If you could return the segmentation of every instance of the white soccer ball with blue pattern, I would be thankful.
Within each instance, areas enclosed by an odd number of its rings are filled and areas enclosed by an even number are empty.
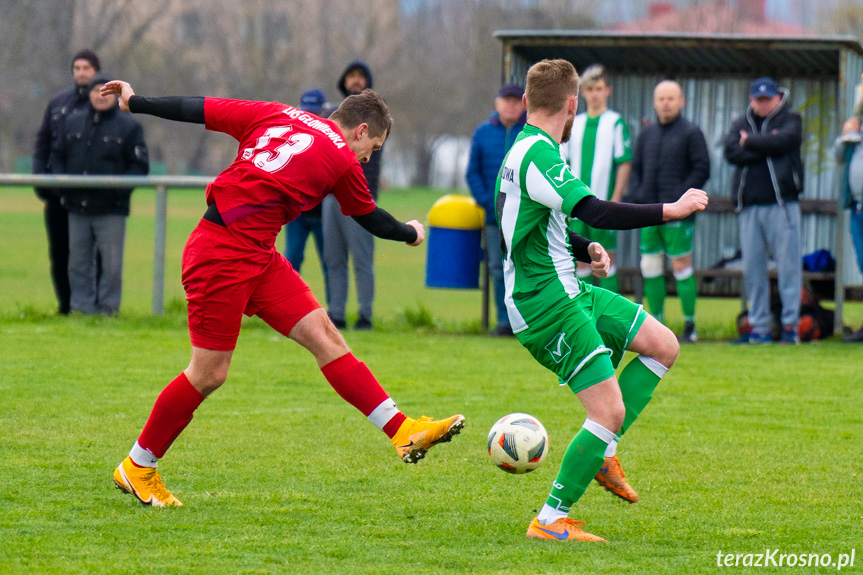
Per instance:
[[[543,426],[536,418],[524,413],[514,413],[505,416],[498,420],[492,427],[488,436],[488,448],[489,456],[495,466],[508,473],[521,474],[527,473],[538,468],[546,457],[549,445],[547,432]]]

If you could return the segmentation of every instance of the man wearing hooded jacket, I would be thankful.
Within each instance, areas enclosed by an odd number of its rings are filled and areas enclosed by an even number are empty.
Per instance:
[[[749,303],[749,317],[752,333],[744,338],[750,343],[770,343],[770,288],[767,273],[768,251],[772,252],[778,271],[778,283],[782,306],[781,320],[783,329],[780,342],[784,344],[795,344],[799,342],[797,331],[802,274],[801,265],[801,214],[798,198],[803,188],[803,167],[801,159],[802,117],[788,108],[788,92],[779,88],[773,78],[761,77],[751,84],[750,105],[746,112],[734,121],[725,140],[724,150],[725,158],[736,167],[732,183],[739,219],[745,290]]]
[[[75,54],[72,60],[71,68],[74,85],[63,90],[54,95],[45,110],[42,125],[37,133],[33,156],[33,174],[52,174],[52,167],[50,162],[52,145],[58,136],[68,114],[88,106],[88,83],[95,74],[100,71],[100,60],[95,52],[85,49]],[[35,193],[44,203],[44,216],[48,241],[51,274],[58,303],[58,313],[65,315],[70,312],[70,290],[68,274],[69,245],[68,214],[60,202],[60,190],[53,188],[35,188]]]
[[[364,229],[351,218],[342,214],[338,203],[332,195],[322,201],[322,219],[324,242],[324,261],[327,272],[328,314],[334,325],[340,329],[346,328],[346,313],[348,290],[348,255],[353,261],[358,307],[358,317],[353,329],[368,330],[372,328],[372,308],[374,296],[374,236]],[[345,98],[373,87],[372,71],[363,60],[351,61],[341,75],[337,87]],[[378,150],[372,154],[367,162],[361,165],[372,196],[377,201],[382,150]]]

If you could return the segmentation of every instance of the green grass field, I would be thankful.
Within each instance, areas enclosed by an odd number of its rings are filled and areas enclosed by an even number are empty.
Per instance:
[[[246,321],[228,383],[204,403],[160,467],[167,484],[186,505],[179,509],[149,509],[113,489],[110,473],[135,440],[160,389],[187,364],[189,352],[179,280],[179,253],[204,204],[200,192],[176,192],[169,203],[168,313],[162,318],[149,317],[152,245],[152,193],[137,191],[129,226],[123,312],[119,318],[54,318],[40,206],[29,190],[0,192],[0,573],[393,573],[526,573],[665,574],[735,572],[744,567],[717,567],[717,553],[831,553],[856,553],[855,565],[841,572],[860,573],[863,551],[863,460],[863,406],[860,349],[832,341],[794,347],[740,347],[717,342],[686,347],[645,412],[621,443],[619,456],[642,501],[629,506],[593,485],[572,514],[611,542],[607,545],[560,544],[525,540],[526,526],[543,502],[565,448],[585,416],[576,399],[528,356],[515,340],[479,336],[479,293],[425,289],[423,285],[424,250],[378,242],[377,329],[369,333],[346,331],[346,340],[409,416],[465,413],[468,426],[452,443],[438,446],[416,467],[400,463],[386,438],[333,392],[308,355],[255,320]],[[532,413],[549,429],[551,450],[545,464],[533,474],[512,477],[493,468],[485,453],[486,432],[497,418],[514,410]],[[711,300],[700,303],[699,326],[717,338],[730,337],[737,301]],[[384,195],[381,203],[401,217],[423,216],[442,191],[414,190]],[[309,252],[308,280],[317,294],[322,292],[316,258]],[[796,568],[791,573],[833,573],[837,567]],[[851,305],[847,322],[859,325],[863,310]],[[758,573],[790,572],[786,566],[757,569]]]

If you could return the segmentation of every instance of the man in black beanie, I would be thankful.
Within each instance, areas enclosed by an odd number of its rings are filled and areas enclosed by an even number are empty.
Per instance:
[[[50,159],[52,145],[62,129],[66,117],[73,111],[86,107],[89,103],[88,92],[89,82],[100,69],[100,61],[95,52],[86,49],[79,52],[73,57],[71,67],[74,85],[54,94],[45,111],[42,124],[37,134],[33,157],[33,174],[52,174]],[[35,188],[35,193],[45,203],[44,216],[48,239],[51,273],[60,314],[67,315],[70,310],[70,289],[68,275],[69,239],[67,210],[60,204],[60,190],[53,188]]]

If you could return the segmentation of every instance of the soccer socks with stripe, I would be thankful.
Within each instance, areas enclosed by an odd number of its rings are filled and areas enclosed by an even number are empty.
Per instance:
[[[142,467],[154,467],[158,459],[162,457],[176,438],[192,420],[194,412],[205,398],[192,386],[185,374],[181,372],[159,395],[148,419],[135,445],[130,453],[133,462]]]
[[[567,515],[571,507],[582,495],[604,463],[604,453],[609,443],[618,438],[614,433],[588,418],[582,428],[575,436],[567,448],[559,471],[547,500],[538,517],[541,524],[548,524]]]
[[[406,418],[396,407],[394,403],[365,364],[357,360],[351,352],[332,361],[321,368],[322,373],[333,388],[342,398],[361,412],[377,427],[386,433],[388,437],[392,438]]]
[[[675,272],[676,283],[678,295],[680,300],[683,314],[685,321],[693,322],[695,317],[697,286],[692,267],[688,267],[680,272]]]
[[[641,355],[630,361],[621,373],[618,382],[620,388],[625,409],[625,418],[618,435],[622,436],[651,400],[653,392],[661,379],[669,369],[652,358]]]
[[[644,279],[644,295],[649,307],[650,312],[659,322],[664,322],[664,301],[666,297],[666,289],[664,276],[660,275],[661,276]]]

